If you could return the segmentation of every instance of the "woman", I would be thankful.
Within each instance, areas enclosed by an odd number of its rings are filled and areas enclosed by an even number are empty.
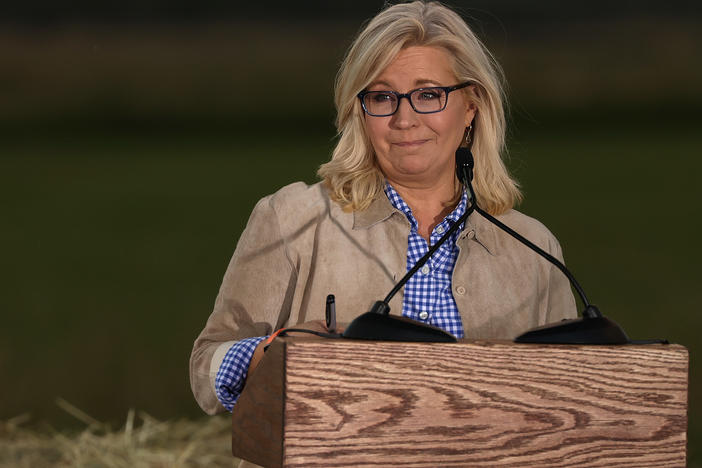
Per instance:
[[[512,209],[521,194],[501,160],[505,129],[499,68],[462,19],[442,4],[418,2],[391,6],[377,15],[357,37],[347,54],[338,75],[335,92],[339,140],[330,161],[318,170],[323,181],[312,186],[295,182],[256,204],[227,270],[211,316],[194,345],[191,360],[191,384],[198,403],[209,414],[231,409],[262,353],[263,338],[279,328],[289,326],[320,328],[327,294],[335,294],[338,321],[349,322],[365,311],[388,291],[466,209],[469,201],[455,174],[455,152],[460,145],[470,145],[475,158],[474,184],[478,205],[556,257],[562,258],[559,243],[542,224]],[[553,266],[473,212],[463,227],[445,244],[391,302],[392,311],[440,327],[460,338],[511,339],[530,328],[577,315],[567,279]]]

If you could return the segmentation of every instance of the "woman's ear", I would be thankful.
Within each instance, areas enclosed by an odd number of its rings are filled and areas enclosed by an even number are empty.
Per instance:
[[[474,102],[470,102],[465,115],[465,127],[468,127],[472,125],[475,115],[477,111],[477,107]]]
[[[476,98],[477,98],[475,85],[471,85],[466,89],[466,93],[464,94],[464,98],[467,104],[466,114],[465,119],[465,127],[469,127],[472,123],[474,118],[477,111]]]

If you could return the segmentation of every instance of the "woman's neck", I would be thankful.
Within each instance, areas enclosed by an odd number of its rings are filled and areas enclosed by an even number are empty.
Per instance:
[[[441,222],[455,207],[455,203],[451,204],[454,199],[455,193],[454,180],[449,183],[437,184],[430,186],[406,185],[393,181],[389,181],[390,183],[410,208],[414,217],[418,224],[418,234],[430,243],[430,236],[435,226]]]

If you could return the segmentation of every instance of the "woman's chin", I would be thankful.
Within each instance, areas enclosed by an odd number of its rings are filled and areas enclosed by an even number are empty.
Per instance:
[[[399,175],[410,177],[419,177],[437,172],[435,167],[428,162],[427,158],[418,156],[416,157],[406,157],[399,161],[399,164],[394,164],[391,169]]]
[[[424,186],[433,185],[440,183],[442,178],[441,175],[431,168],[420,168],[413,167],[409,168],[402,168],[401,170],[388,174],[386,173],[387,178],[392,182],[394,180],[401,183],[408,184],[419,184]]]

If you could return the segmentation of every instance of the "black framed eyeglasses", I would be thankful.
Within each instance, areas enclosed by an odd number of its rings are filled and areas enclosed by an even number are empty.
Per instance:
[[[393,91],[362,91],[357,95],[361,102],[364,111],[369,115],[379,117],[383,117],[393,115],[399,107],[399,104],[402,98],[407,98],[414,111],[421,114],[428,114],[443,111],[447,105],[449,93],[456,90],[461,89],[473,84],[472,80],[457,85],[448,87],[427,87],[415,89],[404,94]]]

